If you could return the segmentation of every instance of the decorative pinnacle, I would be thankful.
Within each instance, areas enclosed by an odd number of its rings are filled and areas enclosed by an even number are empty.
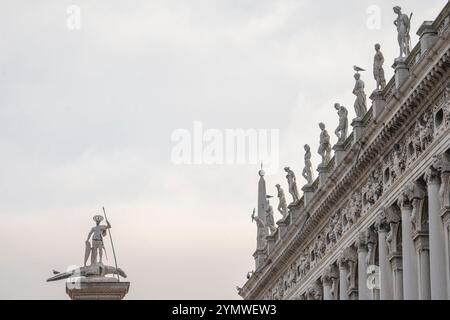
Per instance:
[[[263,169],[263,164],[261,161],[261,169],[258,173],[260,177],[264,177],[265,173],[265,171]]]

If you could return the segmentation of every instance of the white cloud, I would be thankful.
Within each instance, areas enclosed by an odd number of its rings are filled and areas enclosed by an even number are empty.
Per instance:
[[[353,115],[353,64],[363,65],[369,70],[363,77],[369,94],[374,87],[371,72],[374,42],[381,42],[386,61],[386,73],[391,76],[390,62],[397,53],[391,1],[347,1],[346,6],[336,2],[271,0],[198,0],[106,1],[77,0],[81,10],[81,30],[72,32],[66,28],[66,9],[73,1],[37,1],[3,0],[0,15],[0,28],[4,31],[0,40],[0,126],[2,130],[0,137],[0,205],[2,256],[0,263],[1,298],[64,298],[63,284],[44,283],[51,270],[80,262],[84,237],[91,224],[91,216],[105,204],[110,214],[119,260],[133,282],[129,298],[237,298],[234,286],[244,283],[246,272],[253,268],[252,254],[255,247],[256,231],[248,216],[256,203],[257,166],[175,166],[170,162],[171,134],[177,128],[191,129],[194,120],[201,120],[207,128],[225,129],[230,128],[281,129],[281,166],[290,165],[300,174],[303,163],[303,144],[308,143],[317,151],[319,131],[317,123],[324,121],[331,134],[337,124],[334,102],[343,103]],[[421,21],[434,18],[447,1],[416,1],[397,1],[408,11],[414,10],[413,29],[417,29]],[[382,30],[371,31],[366,28],[366,8],[374,3],[382,8]],[[266,178],[269,192],[273,193],[275,183],[286,183],[282,170]],[[318,164],[318,156],[314,153],[313,162]]]

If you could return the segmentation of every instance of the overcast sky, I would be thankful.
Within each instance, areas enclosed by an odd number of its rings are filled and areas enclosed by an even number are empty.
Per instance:
[[[64,282],[46,283],[52,269],[65,270],[68,265],[82,264],[85,238],[93,225],[92,216],[107,207],[119,265],[128,273],[131,286],[128,299],[239,299],[235,287],[244,285],[247,271],[254,269],[253,253],[256,246],[256,227],[249,218],[257,200],[258,165],[176,165],[171,161],[172,133],[181,127],[192,132],[194,121],[201,121],[205,129],[280,129],[280,167],[266,177],[268,192],[275,195],[275,184],[280,183],[287,189],[282,166],[291,165],[299,179],[303,163],[303,145],[308,142],[312,146],[314,167],[318,165],[318,123],[324,121],[335,143],[334,129],[337,125],[337,116],[332,104],[339,102],[348,108],[353,119],[353,64],[368,68],[362,76],[368,96],[376,86],[372,76],[373,45],[380,41],[386,60],[385,69],[388,80],[392,75],[391,65],[398,52],[392,7],[400,4],[406,13],[413,11],[413,46],[418,42],[415,33],[423,20],[433,20],[448,1],[442,0],[375,1],[259,0],[70,0],[1,0],[0,21],[0,299],[66,299]],[[67,8],[74,4],[81,8],[81,28],[73,31],[67,27]],[[381,9],[381,28],[368,28],[368,8],[374,5]],[[108,264],[113,264],[110,246],[107,240]]]

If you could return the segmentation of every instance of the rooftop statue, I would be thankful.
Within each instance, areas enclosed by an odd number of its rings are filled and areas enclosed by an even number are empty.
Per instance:
[[[396,14],[397,14],[397,18],[394,22],[394,24],[397,28],[398,36],[398,41],[400,49],[400,53],[399,58],[405,57],[409,55],[411,51],[410,25],[412,16],[412,12],[409,17],[401,12],[401,7],[395,6],[393,9]]]
[[[354,76],[355,80],[355,86],[353,90],[353,93],[356,97],[355,104],[354,102],[354,107],[357,118],[357,120],[362,120],[362,119],[365,115],[367,111],[367,104],[365,90],[365,85],[363,81],[361,80],[359,71],[363,71],[365,70],[355,66],[354,68],[356,72]]]
[[[290,206],[299,204],[300,198],[297,186],[296,179],[294,172],[288,167],[287,167],[284,169],[287,174],[286,177],[288,182],[289,188],[289,192],[291,195],[293,199],[293,201],[290,205]]]
[[[338,112],[339,121],[339,125],[335,131],[335,135],[336,135],[340,144],[344,143],[347,138],[348,126],[348,111],[343,105],[342,107],[339,103],[335,103],[334,107]]]
[[[305,166],[303,170],[302,175],[307,181],[307,185],[312,185],[313,183],[313,174],[312,170],[311,153],[310,147],[307,143],[304,147],[305,151],[304,162],[305,162]]]
[[[264,248],[266,239],[267,234],[268,236],[266,224],[264,220],[257,216],[255,216],[255,209],[253,209],[253,212],[251,218],[252,218],[252,222],[255,221],[257,226],[257,248],[260,249]]]
[[[287,203],[284,191],[278,183],[276,186],[277,190],[277,194],[279,201],[278,210],[283,217],[283,218],[286,217],[287,213]]]
[[[321,130],[320,139],[320,143],[318,151],[318,154],[322,157],[322,161],[321,166],[326,166],[330,160],[331,158],[331,150],[330,137],[325,127],[325,123],[319,123],[319,127]]]
[[[376,90],[382,90],[384,89],[386,85],[385,74],[383,67],[384,61],[384,57],[380,49],[382,49],[381,48],[380,44],[375,44],[375,49],[376,53],[374,57],[373,72],[377,87]]]
[[[266,225],[269,229],[271,235],[272,234],[276,232],[276,230],[274,218],[273,208],[270,203],[269,199],[273,197],[270,196],[267,196],[266,205]]]
[[[102,239],[107,235],[107,232],[112,226],[106,218],[106,225],[101,225],[100,223],[104,218],[100,214],[92,217],[96,224],[89,233],[86,241],[85,242],[85,249],[84,266],[65,272],[61,273],[57,271],[52,271],[55,275],[47,280],[48,282],[66,279],[72,277],[104,277],[109,274],[114,274],[126,278],[127,276],[124,271],[116,266],[116,267],[104,265],[102,261],[103,251],[106,253],[105,247]],[[90,255],[91,256],[90,265],[86,265]],[[92,235],[92,245],[89,241]],[[114,248],[113,250],[114,258],[115,258]]]

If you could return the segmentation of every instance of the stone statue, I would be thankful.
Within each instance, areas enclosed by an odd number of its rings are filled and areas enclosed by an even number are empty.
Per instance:
[[[383,67],[384,61],[384,57],[381,51],[380,52],[381,47],[380,44],[375,44],[375,49],[376,53],[374,57],[373,71],[374,77],[376,81],[377,86],[376,90],[382,90],[384,89],[386,85],[385,74]]]
[[[394,22],[394,24],[397,28],[398,36],[398,41],[400,49],[400,53],[399,58],[405,57],[409,55],[411,50],[410,26],[412,16],[412,12],[409,17],[401,12],[401,7],[395,6],[393,9],[396,14],[397,14],[397,18]]]
[[[365,91],[365,85],[363,81],[361,80],[359,72],[358,72],[354,74],[355,81],[356,79],[354,90],[353,88],[353,93],[356,97],[356,99],[354,105],[355,112],[358,120],[360,120],[363,118],[367,111],[367,104]]]
[[[307,181],[307,185],[312,185],[313,183],[313,175],[312,170],[311,153],[310,146],[306,144],[304,147],[305,151],[304,162],[305,162],[305,166],[303,170],[302,175]]]
[[[343,143],[344,143],[347,138],[348,124],[348,110],[343,106],[342,106],[338,103],[336,103],[334,107],[338,112],[339,120],[339,124],[336,130],[335,129],[335,134],[338,138],[338,143],[342,144]]]
[[[108,229],[111,228],[109,221],[106,221],[107,225],[100,225],[101,221],[103,220],[103,216],[97,215],[92,218],[96,222],[96,226],[92,228],[88,235],[86,242],[85,241],[86,246],[84,264],[85,267],[90,254],[91,258],[91,264],[97,263],[97,255],[100,257],[98,263],[102,263],[102,255],[105,248],[103,242],[103,237],[105,237]],[[89,241],[92,235],[92,246]]]
[[[264,248],[267,235],[267,230],[265,221],[259,217],[255,215],[255,209],[253,209],[253,213],[251,217],[252,218],[252,222],[255,221],[257,226],[257,248],[259,249]]]
[[[96,281],[105,281],[105,279],[100,280],[96,278],[106,278],[110,280],[114,278],[106,277],[106,275],[113,274],[126,278],[127,276],[123,270],[119,268],[102,264],[102,252],[105,248],[103,242],[103,237],[106,236],[106,231],[112,227],[106,218],[107,225],[99,225],[103,218],[100,214],[93,217],[93,218],[96,223],[96,226],[92,228],[86,241],[86,249],[84,262],[84,266],[73,269],[62,273],[54,270],[53,272],[55,275],[47,280],[47,282],[55,281],[75,277],[87,278],[86,282],[93,278]],[[88,267],[86,264],[90,254],[91,258],[91,263]],[[89,240],[92,235],[92,246],[89,241]],[[99,258],[97,262],[97,254]]]
[[[266,200],[266,225],[269,229],[270,233],[271,234],[275,233],[277,229],[276,230],[274,219],[273,209],[271,205],[269,200],[268,200]],[[271,197],[269,196],[268,196],[268,199]]]
[[[296,205],[299,203],[300,199],[300,198],[297,186],[296,179],[294,172],[288,167],[287,167],[284,169],[287,174],[286,176],[288,183],[289,188],[289,192],[291,195],[293,199],[293,202],[289,205]]]
[[[284,191],[278,183],[276,186],[277,190],[277,194],[279,201],[278,210],[283,217],[284,218],[285,218],[288,212],[287,209],[287,204]]]
[[[319,123],[319,126],[321,130],[320,139],[320,145],[318,151],[319,154],[322,158],[322,166],[326,166],[330,160],[331,158],[331,150],[330,137],[326,129],[325,128],[325,124],[323,123]]]

